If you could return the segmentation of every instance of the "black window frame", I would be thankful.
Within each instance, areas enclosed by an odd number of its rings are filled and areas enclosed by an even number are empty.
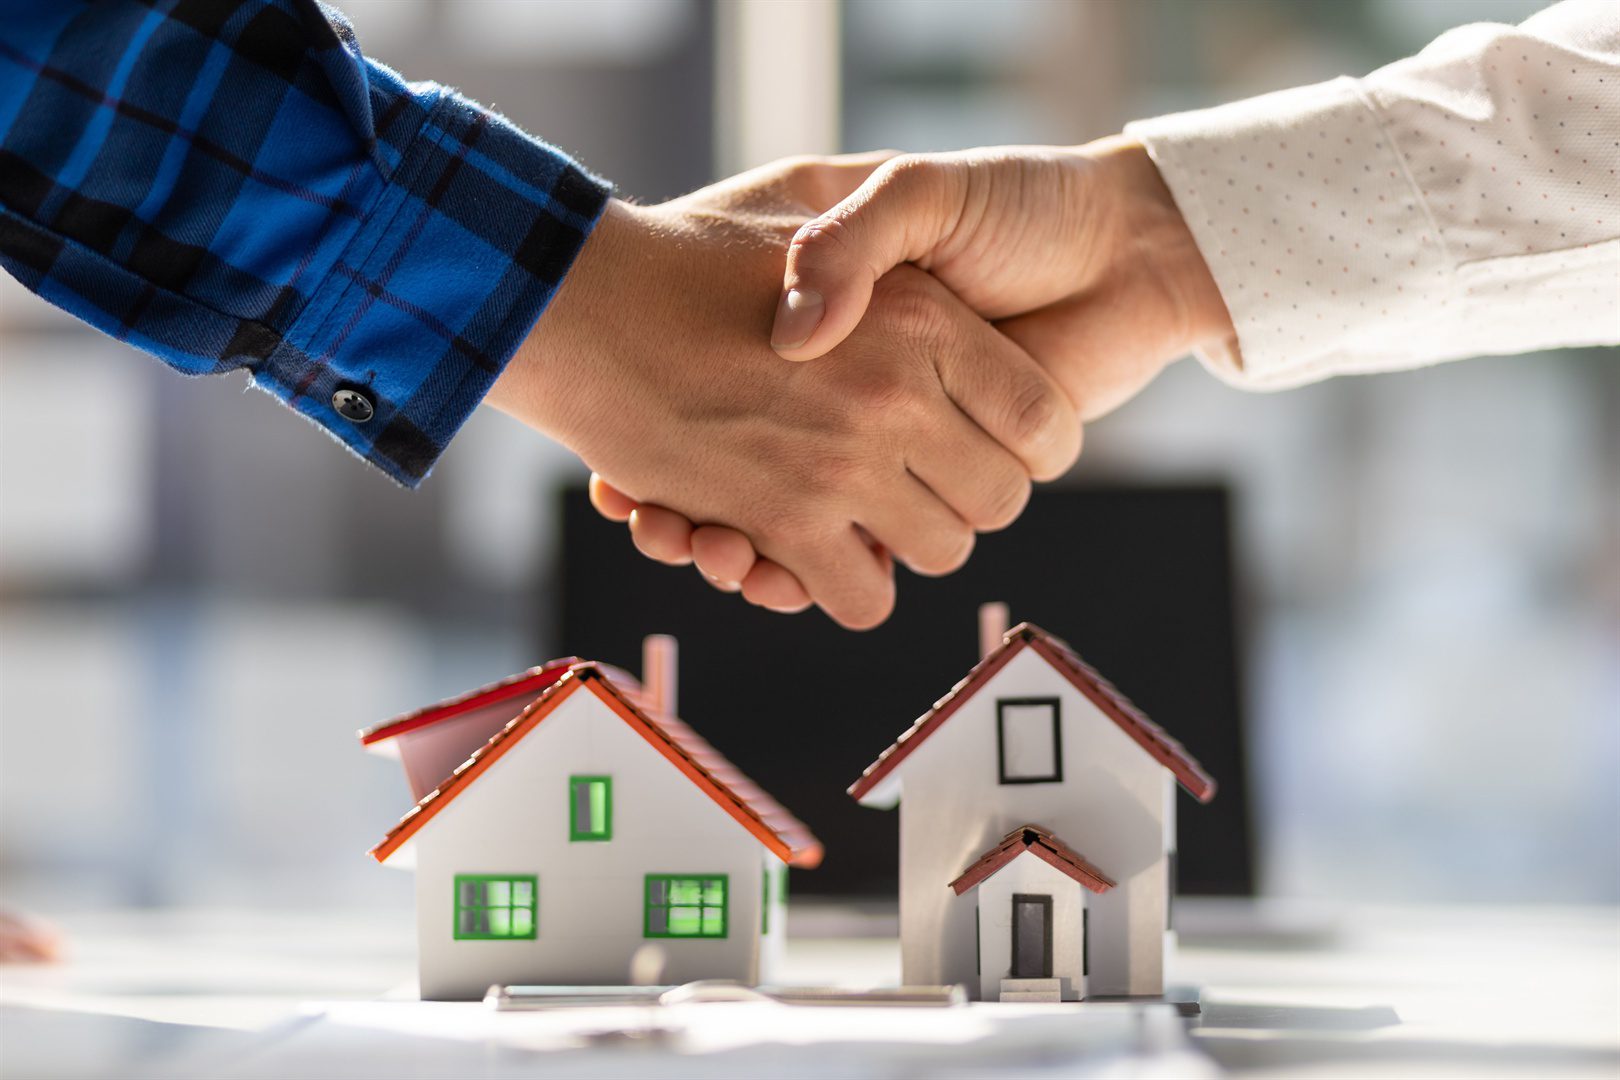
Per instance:
[[[1061,735],[1061,700],[1056,697],[997,698],[997,750],[998,780],[1001,785],[1047,783],[1061,783],[1063,779],[1063,761]],[[1006,770],[1005,711],[1007,706],[1029,706],[1034,705],[1047,706],[1051,709],[1053,772],[1050,776],[1008,777]]]

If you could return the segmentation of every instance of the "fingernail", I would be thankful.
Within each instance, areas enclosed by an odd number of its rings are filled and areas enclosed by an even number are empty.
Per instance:
[[[729,581],[708,573],[704,571],[704,575],[713,586],[725,592],[737,592],[740,588],[740,583]]]
[[[823,318],[825,306],[821,293],[809,289],[791,288],[783,294],[776,315],[772,336],[772,347],[777,349],[796,348],[807,342]]]

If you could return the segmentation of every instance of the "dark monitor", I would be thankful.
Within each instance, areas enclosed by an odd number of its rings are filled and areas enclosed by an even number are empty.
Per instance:
[[[968,565],[950,577],[926,580],[900,570],[896,613],[881,628],[861,634],[844,630],[814,611],[791,617],[767,613],[710,588],[694,570],[658,566],[635,551],[625,527],[599,518],[581,489],[564,492],[560,623],[553,639],[563,651],[639,670],[641,637],[652,632],[678,637],[680,714],[720,751],[817,832],[828,852],[821,869],[794,876],[794,890],[810,894],[890,895],[897,886],[897,816],[857,805],[844,791],[870,762],[977,661],[977,607],[986,600],[1007,601],[1013,622],[1030,620],[1064,639],[1202,762],[1220,783],[1215,800],[1202,807],[1183,794],[1179,806],[1179,889],[1188,894],[1248,894],[1253,884],[1228,495],[1217,486],[1039,489],[1018,523],[1003,532],[982,536]]]

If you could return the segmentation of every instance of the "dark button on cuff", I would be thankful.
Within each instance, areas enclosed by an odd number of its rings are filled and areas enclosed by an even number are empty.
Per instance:
[[[333,395],[331,400],[333,408],[343,417],[356,423],[363,423],[370,420],[375,412],[373,404],[364,394],[351,389],[339,389]]]

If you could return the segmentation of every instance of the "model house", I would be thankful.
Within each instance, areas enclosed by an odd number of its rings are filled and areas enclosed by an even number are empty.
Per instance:
[[[366,748],[400,757],[417,803],[370,853],[381,863],[415,868],[421,995],[430,999],[478,999],[493,984],[625,984],[633,952],[651,940],[663,947],[665,981],[727,979],[756,984],[779,950],[784,936],[785,867],[818,865],[823,849],[807,828],[738,771],[676,716],[675,641],[657,636],[647,640],[643,685],[620,670],[569,657],[360,733]]]
[[[915,984],[963,983],[984,1000],[1075,1000],[1086,997],[1162,995],[1175,855],[1175,788],[1178,783],[1202,803],[1213,797],[1216,783],[1186,751],[1060,640],[1027,622],[1007,631],[1004,606],[987,604],[980,614],[981,661],[877,759],[849,790],[864,806],[900,808],[900,903],[903,981]]]

